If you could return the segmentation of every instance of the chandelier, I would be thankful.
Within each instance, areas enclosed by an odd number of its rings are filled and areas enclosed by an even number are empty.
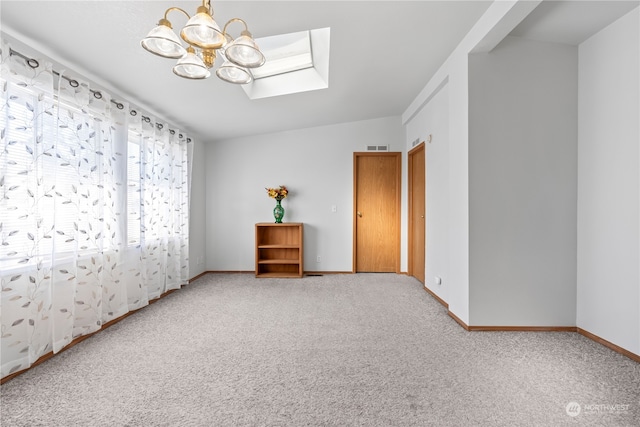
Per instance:
[[[178,76],[190,79],[207,79],[211,74],[210,70],[213,66],[218,52],[224,58],[224,62],[216,71],[216,75],[223,80],[231,83],[242,84],[250,83],[253,79],[250,69],[262,66],[265,62],[265,57],[259,49],[248,29],[246,22],[238,18],[230,19],[221,30],[213,18],[213,11],[210,4],[210,0],[203,0],[202,5],[197,8],[196,14],[192,17],[182,9],[177,7],[171,7],[165,11],[164,16],[141,42],[142,47],[151,53],[167,58],[179,59],[172,70]],[[180,32],[180,37],[189,45],[185,48],[173,30],[171,23],[167,18],[171,11],[178,11],[187,16],[188,21]],[[239,23],[245,26],[239,37],[234,40],[227,31],[228,26],[234,23]]]

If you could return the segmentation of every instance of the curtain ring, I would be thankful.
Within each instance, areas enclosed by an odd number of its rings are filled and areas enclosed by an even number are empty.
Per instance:
[[[148,117],[143,117],[143,119],[146,123],[150,123],[150,118]]]
[[[135,116],[137,115],[137,111],[135,110],[131,110],[130,113],[131,116]]]
[[[36,60],[32,58],[26,60],[28,66],[34,69],[39,67],[39,62]]]
[[[102,99],[102,94],[99,92],[97,91],[93,93],[94,97],[97,99]]]
[[[163,125],[160,123],[156,123],[156,127],[160,130],[164,129],[163,128]]]
[[[169,130],[171,131],[169,131],[171,135],[175,135],[175,130],[171,129]]]
[[[69,85],[74,88],[77,88],[79,85],[78,81],[76,80],[69,80]]]
[[[122,110],[124,108],[123,104],[118,102],[117,104],[116,102],[116,107],[120,110]]]

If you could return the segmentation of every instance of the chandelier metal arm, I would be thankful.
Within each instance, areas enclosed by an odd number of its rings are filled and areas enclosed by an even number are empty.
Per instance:
[[[172,11],[177,11],[181,12],[188,17],[186,18],[188,19],[192,18],[191,17],[186,11],[178,7],[170,7],[165,11],[163,19],[164,21],[169,22],[169,27],[172,28],[170,23],[168,20],[168,14]]]
[[[231,24],[236,22],[240,22],[244,27],[244,29],[243,33],[248,31],[248,27],[245,21],[239,18],[232,18],[227,22],[223,28],[223,34],[227,37],[231,38],[232,41],[233,39],[227,32],[227,27]]]

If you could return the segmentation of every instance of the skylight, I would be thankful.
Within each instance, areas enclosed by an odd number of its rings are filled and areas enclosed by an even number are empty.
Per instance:
[[[267,60],[263,66],[251,70],[254,78],[258,79],[300,70],[313,67],[313,59],[311,49],[311,40],[309,31],[292,33],[258,39],[259,45]]]
[[[257,99],[316,90],[328,88],[329,76],[329,62],[330,28],[324,28],[261,38],[257,38],[256,42],[267,59],[263,66],[251,70],[254,78],[253,82],[241,86],[250,99]]]

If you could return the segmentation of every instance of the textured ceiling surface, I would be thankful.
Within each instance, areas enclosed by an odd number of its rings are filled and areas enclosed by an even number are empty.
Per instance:
[[[196,1],[20,1],[3,0],[0,4],[3,31],[117,94],[207,141],[253,134],[265,133],[396,115],[400,115],[491,3],[482,1],[212,1],[215,19],[221,26],[232,17],[239,17],[246,21],[255,38],[310,29],[331,27],[329,89],[250,101],[241,87],[224,82],[213,76],[206,80],[193,81],[180,78],[171,73],[174,61],[149,54],[140,45],[140,41],[155,25],[169,7],[177,5],[192,15],[201,3]],[[177,32],[186,22],[186,17],[177,11],[168,16]],[[229,31],[235,38],[240,25],[230,25]]]
[[[311,29],[331,27],[331,45],[328,89],[255,100],[250,100],[240,87],[226,83],[213,76],[206,80],[193,81],[177,77],[170,71],[175,61],[151,55],[140,47],[140,41],[156,24],[167,8],[177,5],[193,15],[200,1],[59,1],[1,0],[0,7],[1,30],[18,45],[24,44],[49,57],[59,66],[78,73],[136,106],[159,116],[204,141],[215,140],[390,116],[401,115],[449,55],[491,4],[483,0],[458,1],[211,1],[219,26],[234,17],[244,18],[255,38]],[[544,1],[512,34],[520,36],[575,44],[630,8],[637,6],[638,1],[606,2],[575,1],[567,2]],[[186,21],[186,16],[176,12],[168,16],[177,31]],[[605,3],[619,7],[582,7],[584,3]],[[232,24],[230,31],[234,37],[240,29]]]

